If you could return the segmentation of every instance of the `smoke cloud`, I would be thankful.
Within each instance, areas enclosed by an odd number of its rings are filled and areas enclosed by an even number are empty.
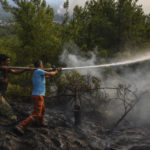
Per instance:
[[[130,65],[112,68],[113,72],[113,74],[109,73],[104,73],[106,69],[106,68],[85,69],[80,69],[76,71],[80,71],[79,72],[84,75],[89,74],[100,78],[102,82],[102,86],[107,87],[116,87],[119,85],[117,84],[131,85],[130,90],[135,91],[135,93],[138,97],[141,96],[141,99],[140,101],[130,113],[129,113],[127,118],[131,120],[135,123],[137,124],[150,123],[149,118],[148,120],[150,113],[150,102],[149,97],[150,97],[149,93],[150,85],[150,71],[149,60],[148,60],[135,64],[137,65]],[[81,56],[81,54],[77,52],[77,49],[75,52],[69,53],[66,48],[60,57],[60,61],[68,67],[72,67],[89,66],[94,65],[100,63],[95,54],[94,53],[90,53],[90,58],[86,58]],[[108,107],[109,111],[114,114],[113,118],[120,118],[118,111],[119,111],[123,108],[121,106],[120,108],[115,104],[113,107],[112,102],[110,107]],[[132,57],[133,60],[147,57],[150,58],[150,53],[146,53],[144,54],[140,54],[136,56]],[[146,91],[148,92],[144,95],[142,97],[141,94]],[[122,60],[127,61],[123,57]],[[123,109],[121,113],[120,111],[120,116],[123,112]],[[109,61],[109,63],[115,61],[111,60],[113,61]],[[116,72],[119,70],[119,73]]]
[[[86,57],[81,57],[81,56],[77,54],[69,53],[66,49],[62,54],[60,58],[60,62],[61,62],[67,66],[67,67],[71,67],[84,66],[90,66],[95,65],[96,61],[97,61],[96,58],[95,54],[93,53],[88,54],[90,55],[90,59],[84,58]],[[101,70],[97,69],[80,69],[79,72],[83,75],[90,74],[94,76],[97,76],[97,74],[99,78],[99,71]]]

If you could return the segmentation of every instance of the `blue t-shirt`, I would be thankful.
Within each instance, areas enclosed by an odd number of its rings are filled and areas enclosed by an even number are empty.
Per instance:
[[[46,81],[45,80],[45,76],[44,76],[46,71],[45,71],[41,69],[38,69],[34,71],[32,79],[33,87],[32,95],[41,95],[45,96],[45,85]]]

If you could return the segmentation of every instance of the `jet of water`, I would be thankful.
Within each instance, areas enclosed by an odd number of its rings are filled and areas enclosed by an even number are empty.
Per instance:
[[[121,66],[130,64],[134,64],[140,62],[147,61],[145,60],[150,60],[150,55],[148,55],[146,56],[140,57],[130,60],[123,61],[111,63],[98,65],[87,66],[75,67],[62,68],[62,70],[68,70],[81,69],[96,68],[102,68],[114,66]]]

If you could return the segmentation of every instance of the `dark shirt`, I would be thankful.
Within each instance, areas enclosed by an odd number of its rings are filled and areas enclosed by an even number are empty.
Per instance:
[[[0,67],[0,92],[2,95],[5,94],[5,93],[7,89],[8,83],[8,74],[11,70],[5,67],[1,66]]]

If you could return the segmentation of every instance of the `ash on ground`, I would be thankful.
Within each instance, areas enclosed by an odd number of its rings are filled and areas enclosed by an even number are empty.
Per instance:
[[[89,113],[85,113],[81,114],[81,124],[77,126],[74,125],[74,117],[73,112],[70,107],[70,110],[66,109],[68,107],[61,105],[57,105],[51,104],[51,100],[47,99],[46,104],[47,111],[44,119],[48,122],[48,127],[40,127],[33,125],[27,129],[24,135],[19,135],[14,132],[14,128],[16,124],[24,119],[32,113],[32,103],[28,100],[24,102],[15,102],[11,103],[14,111],[18,118],[18,122],[12,122],[8,120],[4,117],[0,117],[0,150],[61,150],[150,150],[150,135],[149,126],[137,126],[133,122],[129,122],[126,120],[121,123],[117,128],[110,132],[110,126],[105,125],[105,121],[103,117],[103,119],[97,114],[91,112]]]

